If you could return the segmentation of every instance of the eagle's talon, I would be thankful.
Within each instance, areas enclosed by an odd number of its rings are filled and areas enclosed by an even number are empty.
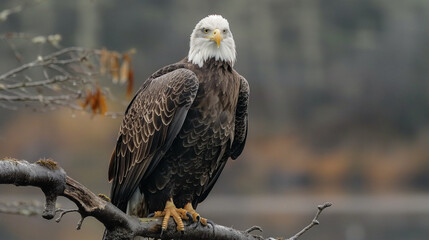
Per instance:
[[[176,212],[177,212],[179,217],[183,220],[188,220],[191,218],[188,216],[188,212],[185,209],[181,208],[177,209],[176,208]]]
[[[174,204],[172,199],[171,199],[166,202],[165,207],[163,211],[157,211],[154,213],[154,217],[163,217],[162,223],[161,226],[161,237],[165,230],[167,230],[169,218],[172,217],[177,227],[176,226],[177,231],[184,231],[184,226],[183,219],[187,220],[188,216],[186,215],[187,211],[183,209],[178,209]]]
[[[155,213],[151,213],[147,215],[147,218],[151,218],[155,216]]]
[[[205,226],[211,225],[214,230],[214,222],[210,220],[206,219],[207,225]]]
[[[195,222],[193,221],[193,217],[191,213],[187,212],[186,211],[186,215],[188,219],[186,220],[190,220],[191,223]]]
[[[209,226],[210,224],[213,230],[213,235],[215,235],[215,225],[213,221],[209,220],[207,220],[207,224],[208,222]]]
[[[155,211],[154,214],[153,218],[154,217],[161,217],[165,216],[165,213],[160,211]]]
[[[202,218],[201,216],[199,223],[200,221],[201,225],[206,226],[208,225],[208,220],[206,218]]]
[[[188,213],[192,215],[192,218],[194,222],[202,224],[203,226],[207,226],[207,219],[202,217],[196,212],[194,208],[193,208],[191,203],[187,203],[184,207],[184,208]]]

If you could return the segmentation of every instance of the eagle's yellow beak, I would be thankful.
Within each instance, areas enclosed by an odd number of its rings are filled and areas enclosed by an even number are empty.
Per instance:
[[[222,39],[221,33],[219,29],[215,29],[213,32],[213,35],[209,37],[209,39],[216,42],[218,49],[220,45],[220,43]]]

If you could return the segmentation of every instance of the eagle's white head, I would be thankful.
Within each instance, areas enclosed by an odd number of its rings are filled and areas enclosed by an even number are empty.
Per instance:
[[[188,55],[188,61],[201,67],[205,64],[203,63],[210,58],[214,58],[218,60],[229,62],[233,65],[236,59],[235,43],[232,34],[230,30],[228,21],[220,15],[210,15],[204,18],[197,24],[190,37],[190,49]]]

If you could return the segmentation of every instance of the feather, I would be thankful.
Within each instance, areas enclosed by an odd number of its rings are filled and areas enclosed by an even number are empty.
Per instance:
[[[149,83],[144,86],[133,99],[125,114],[121,128],[116,149],[112,157],[109,167],[109,177],[112,181],[111,199],[112,203],[118,206],[121,210],[125,211],[126,205],[124,205],[131,197],[139,185],[140,182],[148,176],[147,169],[153,169],[161,157],[170,146],[181,127],[184,118],[196,95],[198,88],[198,81],[194,73],[186,69],[179,68],[175,69],[171,68],[171,72],[166,73],[154,79],[148,79]],[[159,105],[164,102],[168,102],[167,99],[175,104],[175,108],[170,109],[177,113],[172,121],[165,118],[164,109]],[[135,151],[135,147],[134,143],[141,141],[142,138],[143,142],[139,147],[139,151]],[[186,85],[183,91],[177,91],[181,89],[181,85]],[[173,86],[174,91],[170,91],[170,86]],[[140,124],[142,128],[135,128]],[[140,120],[145,118],[145,122]]]

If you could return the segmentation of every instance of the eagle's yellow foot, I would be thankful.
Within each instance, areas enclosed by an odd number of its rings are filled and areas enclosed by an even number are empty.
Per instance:
[[[187,203],[184,207],[184,208],[187,212],[191,214],[194,222],[200,222],[202,225],[207,226],[208,222],[206,218],[202,218],[193,208],[191,203]]]
[[[175,206],[172,199],[170,199],[170,200],[166,202],[165,209],[162,211],[157,211],[154,213],[154,217],[163,217],[162,226],[162,231],[166,230],[168,225],[168,221],[170,217],[171,216],[174,220],[177,226],[177,230],[180,231],[184,231],[184,224],[182,220],[182,219],[187,220],[189,219],[187,215],[186,216],[187,211],[186,210],[181,208],[179,209]]]

